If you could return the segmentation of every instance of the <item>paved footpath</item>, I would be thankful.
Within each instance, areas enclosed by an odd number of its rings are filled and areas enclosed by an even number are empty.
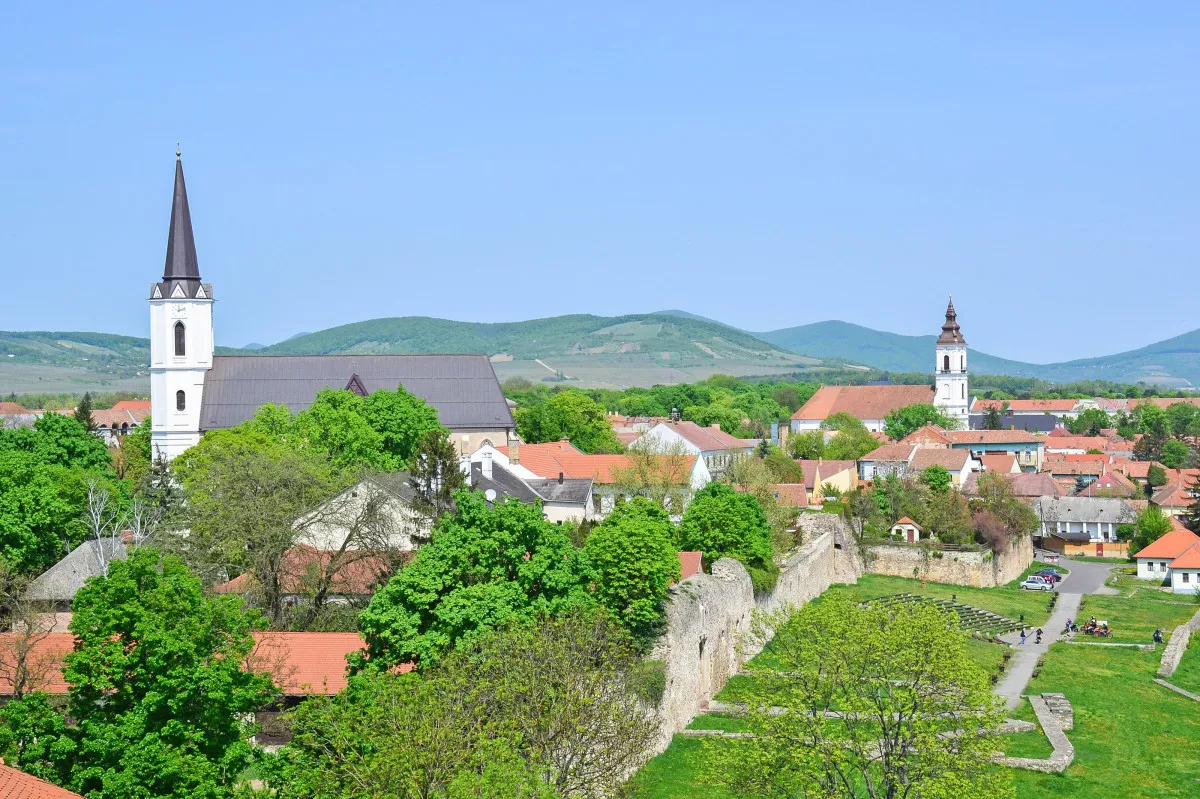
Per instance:
[[[993,692],[1005,699],[1010,710],[1021,704],[1024,692],[1040,657],[1046,653],[1052,643],[1058,640],[1068,618],[1075,620],[1082,595],[1077,593],[1060,593],[1051,617],[1043,628],[1043,636],[1041,645],[1034,643],[1036,638],[1031,627],[1025,645],[1019,644],[1019,633],[1012,633],[1002,636],[1002,640],[1014,643],[1014,655],[1009,661],[1004,675]]]

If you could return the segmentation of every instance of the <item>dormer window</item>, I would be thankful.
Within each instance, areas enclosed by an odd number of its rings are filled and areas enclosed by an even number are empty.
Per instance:
[[[176,357],[182,357],[186,355],[185,338],[185,327],[183,323],[177,321],[174,326],[174,349]]]

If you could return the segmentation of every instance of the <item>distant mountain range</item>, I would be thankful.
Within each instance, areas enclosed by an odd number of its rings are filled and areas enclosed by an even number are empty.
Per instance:
[[[863,365],[894,372],[929,372],[933,364],[934,336],[903,336],[840,321],[830,321],[754,334],[685,311],[671,310],[614,317],[571,315],[508,323],[470,323],[423,317],[377,318],[296,336],[273,345],[217,349],[221,354],[403,354],[483,352],[491,356],[500,377],[519,374],[532,379],[578,381],[580,385],[625,386],[701,379],[710,374],[767,375]],[[85,383],[114,384],[144,379],[149,357],[147,339],[99,333],[61,332],[0,332],[0,393],[55,389],[76,374],[89,376]],[[1200,383],[1200,329],[1137,350],[1100,357],[1041,365],[1005,359],[972,349],[969,366],[977,373],[1033,377],[1062,382],[1090,379],[1184,387]]]

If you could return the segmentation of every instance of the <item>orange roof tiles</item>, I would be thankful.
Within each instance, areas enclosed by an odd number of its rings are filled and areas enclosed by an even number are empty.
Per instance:
[[[979,399],[973,405],[973,411],[984,411],[992,409],[1001,410],[1004,404],[1008,404],[1010,412],[1068,412],[1074,410],[1078,401],[1073,399],[1041,399],[1019,400],[987,400]]]
[[[1135,558],[1158,558],[1173,559],[1179,556],[1187,549],[1200,542],[1200,537],[1188,530],[1173,530],[1165,534],[1136,553]]]
[[[894,526],[896,525],[905,524],[920,527],[915,521],[905,515],[904,517],[898,519]]]
[[[0,402],[0,414],[16,414],[20,415],[30,413],[29,411],[19,404],[14,402]]]
[[[62,673],[63,658],[74,648],[74,636],[70,633],[49,633],[39,640],[35,640],[27,656],[28,672],[31,678],[28,688],[54,695],[65,695],[69,690]],[[24,636],[19,633],[0,633],[0,695],[7,696],[12,695],[13,654],[18,650],[16,645]]]
[[[130,411],[145,411],[148,413],[151,409],[151,399],[129,399],[119,401],[113,405],[113,410]]]
[[[943,428],[933,424],[926,424],[902,439],[899,443],[927,446],[942,446],[949,447],[952,442]]]
[[[847,413],[861,420],[870,419],[881,419],[894,410],[914,404],[931,404],[934,399],[934,389],[929,385],[890,385],[886,386],[823,386],[799,409],[793,414],[792,419],[799,420],[821,421],[835,413]]]
[[[1170,563],[1170,569],[1193,569],[1200,568],[1200,542],[1188,548]]]
[[[932,466],[940,466],[951,472],[959,472],[965,467],[970,459],[969,450],[961,449],[918,448],[910,461],[910,468],[915,471],[920,472]]]
[[[774,485],[774,497],[779,504],[788,507],[793,507],[802,508],[807,507],[807,493],[806,486],[801,483],[783,483]]]
[[[702,552],[696,551],[678,551],[681,573],[680,581],[685,580],[694,575],[703,573],[702,564]]]
[[[1160,507],[1171,508],[1185,508],[1191,505],[1194,499],[1186,486],[1180,482],[1172,482],[1163,486],[1152,496],[1151,501]]]
[[[1045,444],[1048,452],[1052,451],[1070,449],[1080,449],[1086,451],[1092,448],[1102,452],[1112,444],[1107,438],[1096,436],[1057,436],[1047,438]]]
[[[390,575],[391,568],[386,558],[363,551],[353,551],[344,554],[342,563],[330,581],[329,593],[337,595],[369,595],[378,590]],[[317,575],[328,571],[337,552],[322,550],[301,544],[285,551],[279,575],[280,587],[285,594],[298,594],[303,592],[310,574]],[[244,573],[231,580],[213,587],[214,593],[231,594],[245,593],[253,588],[255,579],[251,573]]]
[[[959,431],[947,431],[946,435],[953,444],[994,444],[1017,443],[1040,443],[1044,440],[1023,430],[971,430]]]
[[[719,425],[701,426],[689,421],[663,423],[703,452],[733,449],[745,449],[752,448],[753,444],[724,432],[720,429]]]
[[[877,448],[859,459],[861,461],[873,462],[878,461],[909,461],[916,449],[914,445],[910,444],[899,443],[885,445]]]
[[[1116,497],[1129,498],[1134,497],[1143,498],[1142,490],[1125,476],[1119,472],[1110,472],[1101,476],[1077,495],[1082,496],[1102,496],[1106,495]]]
[[[1016,460],[1015,456],[1004,454],[984,454],[979,457],[985,471],[1003,473],[1015,473],[1016,469]]]
[[[634,465],[634,461],[628,455],[614,454],[585,454],[565,441],[538,444],[521,444],[520,449],[520,465],[543,478],[554,479],[561,473],[568,478],[590,478],[600,484],[611,484],[617,481],[615,474]],[[664,455],[658,457],[671,460],[670,466],[681,480],[688,480],[695,466],[698,455],[671,456]],[[508,456],[509,447],[496,447],[498,451]]]
[[[81,795],[52,784],[5,765],[0,760],[0,799],[84,799]]]
[[[857,471],[857,462],[853,460],[826,460],[822,459],[812,460],[802,460],[796,462],[801,466],[804,476],[804,484],[807,490],[812,491],[816,488],[815,480],[819,471],[822,483],[826,482],[833,476],[845,471]]]

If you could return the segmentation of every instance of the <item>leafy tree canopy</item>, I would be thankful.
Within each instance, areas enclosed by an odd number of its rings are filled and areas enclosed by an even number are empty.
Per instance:
[[[750,494],[740,493],[724,483],[712,483],[697,492],[684,514],[678,530],[679,545],[681,550],[702,551],[704,563],[708,566],[722,557],[731,557],[741,562],[749,571],[756,590],[767,590],[773,587],[778,576],[778,566],[774,563],[771,532],[764,511],[755,497]]]
[[[449,647],[467,645],[493,627],[535,618],[539,613],[554,613],[592,602],[588,589],[595,576],[584,555],[574,548],[563,529],[544,520],[540,506],[501,501],[490,507],[479,493],[460,492],[456,497],[456,511],[440,520],[431,540],[374,597],[360,616],[360,628],[367,640],[367,657],[354,660],[355,668],[387,669],[401,663],[433,664]]]
[[[607,453],[620,452],[622,448],[608,421],[604,407],[580,391],[569,390],[556,393],[545,403],[535,406],[517,409],[516,422],[521,438],[530,443],[554,441],[567,437],[576,448],[589,453]]]
[[[1130,542],[1130,556],[1134,555],[1173,529],[1172,520],[1157,506],[1152,504],[1139,511],[1135,519],[1133,537]]]
[[[897,409],[886,415],[884,420],[885,424],[884,429],[885,434],[894,441],[898,441],[926,425],[931,424],[950,430],[955,429],[959,426],[957,420],[947,416],[932,404],[914,404]]]

